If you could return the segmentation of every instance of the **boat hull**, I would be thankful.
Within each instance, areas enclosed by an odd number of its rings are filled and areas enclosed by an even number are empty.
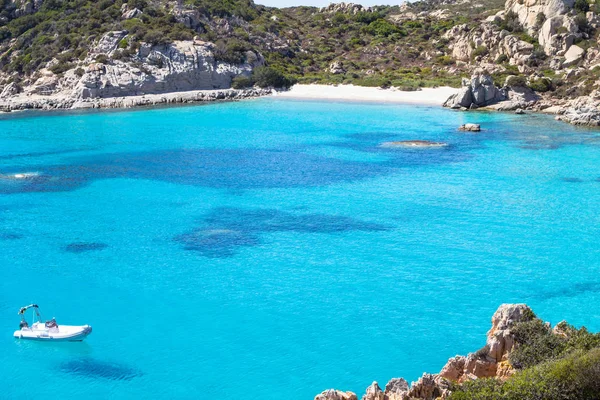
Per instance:
[[[82,326],[61,326],[57,331],[47,330],[38,330],[22,329],[14,332],[14,337],[18,339],[42,341],[51,341],[55,342],[60,341],[83,341],[92,331],[92,327],[88,325]]]

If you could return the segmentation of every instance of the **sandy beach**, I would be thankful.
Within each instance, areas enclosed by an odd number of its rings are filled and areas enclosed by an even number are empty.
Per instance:
[[[365,87],[350,85],[320,85],[314,84],[308,85],[296,84],[288,91],[276,93],[278,97],[305,99],[325,99],[338,100],[361,101],[392,102],[413,104],[440,105],[451,95],[457,92],[458,89],[449,87],[429,88],[424,88],[418,91],[402,91],[394,88],[388,89],[384,89],[372,87]]]

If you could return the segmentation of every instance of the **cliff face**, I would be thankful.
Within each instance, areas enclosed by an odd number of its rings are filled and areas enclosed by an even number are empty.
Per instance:
[[[229,88],[234,77],[241,75],[249,75],[255,67],[263,65],[264,61],[260,55],[251,51],[246,52],[243,64],[232,64],[216,61],[213,51],[215,44],[199,41],[175,41],[169,44],[154,46],[144,43],[138,51],[137,57],[132,61],[117,61],[108,65],[94,61],[101,55],[112,56],[117,49],[120,42],[127,39],[127,32],[119,31],[105,34],[83,63],[88,63],[83,75],[77,80],[76,75],[77,70],[73,69],[66,73],[61,83],[65,90],[73,89],[73,96],[79,98],[111,97],[209,89],[222,89]]]
[[[485,347],[474,353],[464,356],[456,356],[450,359],[438,374],[424,374],[415,382],[410,385],[402,378],[392,378],[383,391],[377,382],[373,382],[366,390],[362,400],[423,400],[446,399],[451,393],[452,385],[482,378],[494,377],[504,380],[511,376],[515,371],[509,362],[508,357],[517,344],[512,330],[518,323],[531,320],[534,314],[526,304],[502,304],[492,317],[492,325],[487,334],[487,339]],[[352,400],[358,397],[353,393],[331,389],[323,392],[315,397],[315,400]]]
[[[125,61],[117,60],[107,63],[99,61],[114,55],[120,42],[127,39],[127,31],[115,31],[103,35],[91,50],[86,58],[61,74],[56,74],[51,71],[52,63],[39,72],[40,77],[21,86],[24,95],[42,95],[46,96],[61,95],[67,98],[80,99],[102,98],[212,89],[224,89],[229,88],[234,77],[242,75],[248,76],[256,66],[263,65],[264,61],[261,55],[251,51],[246,52],[243,64],[233,64],[217,61],[213,52],[214,44],[200,41],[175,41],[169,44],[154,45],[142,44],[134,58]],[[0,98],[8,99],[18,94],[22,90],[13,85],[4,88]]]

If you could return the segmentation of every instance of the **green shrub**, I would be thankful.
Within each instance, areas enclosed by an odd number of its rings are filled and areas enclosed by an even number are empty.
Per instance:
[[[534,366],[516,374],[503,383],[493,378],[478,379],[453,387],[449,400],[600,400],[600,348],[594,348],[587,351],[580,350],[570,353],[563,358],[557,360],[553,360]]]
[[[479,46],[473,50],[472,55],[473,58],[480,56],[484,56],[488,54],[489,51],[488,51],[487,47],[482,45],[483,46]]]
[[[234,77],[232,81],[232,87],[235,89],[242,89],[252,87],[254,84],[254,80],[250,77],[249,77],[241,75]]]
[[[575,2],[573,8],[579,13],[584,13],[588,12],[590,8],[589,4],[587,0],[575,0]]]
[[[294,84],[295,82],[280,72],[270,67],[262,66],[254,69],[252,77],[256,85],[262,88],[272,87],[279,88],[287,88]]]
[[[498,64],[501,64],[509,61],[509,57],[505,54],[502,54],[498,56],[495,62]]]
[[[547,78],[543,77],[545,78],[541,78],[531,81],[528,86],[533,90],[537,92],[545,92],[549,91],[553,89],[553,85],[551,80]]]
[[[512,365],[516,368],[521,369],[529,367],[558,356],[564,350],[564,340],[553,334],[550,328],[540,319],[533,319],[535,320],[519,323],[512,330],[517,344],[516,348],[510,353],[509,359]]]
[[[107,64],[109,63],[109,59],[108,59],[107,55],[103,54],[98,54],[100,55],[96,56],[95,61],[98,63]]]
[[[61,74],[65,72],[73,67],[73,64],[64,62],[60,62],[56,64],[49,68],[54,74]]]
[[[406,32],[394,24],[384,19],[380,18],[370,23],[368,26],[363,28],[364,32],[371,34],[375,36],[386,37],[390,36],[393,34],[397,34],[402,36],[406,36]]]
[[[222,40],[218,40],[215,44],[214,54],[216,59],[220,61],[226,62],[232,64],[241,64],[245,62],[245,53],[250,49],[248,44],[237,39],[231,39],[227,41]]]
[[[446,65],[450,65],[455,63],[455,61],[451,56],[447,56],[443,55],[444,56],[440,56],[436,57],[436,62],[439,64]]]

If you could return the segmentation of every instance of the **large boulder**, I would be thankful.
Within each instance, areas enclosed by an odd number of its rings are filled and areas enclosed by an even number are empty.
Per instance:
[[[495,86],[492,78],[487,71],[479,69],[475,71],[470,80],[463,79],[463,86],[459,92],[451,96],[444,102],[443,106],[453,108],[474,108],[491,105],[506,99],[506,95],[499,89]]]
[[[507,0],[505,4],[505,12],[514,12],[518,17],[519,21],[530,34],[534,34],[535,32],[539,14],[543,14],[546,19],[565,14],[573,8],[574,0]]]
[[[565,59],[563,65],[565,67],[575,65],[579,63],[583,58],[585,54],[585,50],[577,45],[571,45],[565,54]]]
[[[546,19],[541,28],[538,37],[539,44],[543,47],[546,54],[551,56],[556,54],[561,51],[566,51],[573,43],[579,30],[578,26],[573,17],[561,15]]]

